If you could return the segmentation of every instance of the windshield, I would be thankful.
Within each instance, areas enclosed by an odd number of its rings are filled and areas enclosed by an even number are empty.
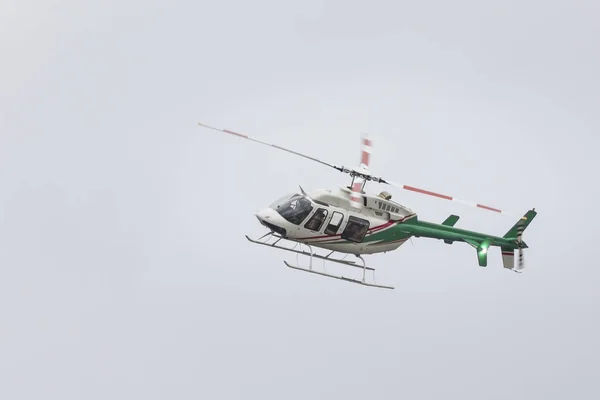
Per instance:
[[[311,211],[312,211],[313,207],[310,201],[304,197],[294,197],[292,199],[277,207],[276,210],[283,218],[292,223],[298,225],[308,216]]]
[[[286,195],[281,197],[272,203],[269,207],[275,210],[293,198],[300,197],[301,197],[301,195],[297,193],[290,193]]]

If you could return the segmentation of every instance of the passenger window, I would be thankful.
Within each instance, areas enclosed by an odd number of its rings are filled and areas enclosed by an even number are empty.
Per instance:
[[[321,228],[324,222],[327,215],[327,210],[322,208],[319,208],[313,215],[305,225],[305,229],[306,228],[313,231],[319,231]]]
[[[341,235],[341,238],[354,242],[362,242],[368,230],[369,226],[369,222],[366,220],[358,218],[353,216],[349,216],[347,225]]]
[[[338,212],[333,212],[332,216],[324,232],[325,234],[330,235],[335,235],[337,232],[343,220],[343,214]]]

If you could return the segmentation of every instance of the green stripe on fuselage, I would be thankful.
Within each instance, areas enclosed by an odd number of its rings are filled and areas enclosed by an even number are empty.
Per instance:
[[[399,227],[403,225],[402,223],[398,224],[397,223],[389,227],[375,232],[365,237],[363,241],[364,243],[375,242],[373,241],[390,242],[397,241],[401,239],[407,239],[412,235],[409,233],[403,232]]]
[[[479,245],[485,241],[487,246],[495,246],[513,249],[517,249],[518,245],[515,240],[506,239],[493,235],[461,229],[446,225],[427,222],[418,220],[417,215],[400,223],[397,223],[388,228],[369,234],[364,238],[363,243],[381,242],[377,244],[383,244],[409,238],[412,236],[419,237],[424,237],[443,240],[449,242],[465,242],[471,245]],[[351,243],[338,237],[334,239],[311,243],[316,245],[321,244],[336,244]],[[524,242],[522,247],[527,247]]]

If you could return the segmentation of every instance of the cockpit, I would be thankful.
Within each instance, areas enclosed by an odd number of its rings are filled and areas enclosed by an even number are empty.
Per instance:
[[[313,209],[313,204],[309,199],[298,193],[286,196],[279,199],[269,206],[286,220],[296,225],[300,225],[305,218],[310,214]]]
[[[326,203],[318,199],[311,198],[304,194],[293,193],[282,197],[275,201],[269,207],[259,211],[256,215],[259,221],[265,226],[282,237],[289,237],[293,239],[299,236],[306,236],[322,234],[329,236],[339,235],[344,240],[358,243],[362,242],[370,226],[369,220],[353,215],[348,215],[344,210]]]

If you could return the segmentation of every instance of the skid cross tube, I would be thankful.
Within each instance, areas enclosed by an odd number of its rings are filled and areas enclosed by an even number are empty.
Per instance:
[[[283,239],[299,244],[303,244],[303,243],[288,239],[283,238],[277,235],[269,234],[269,236],[274,237],[279,239],[274,243],[268,243],[253,239],[246,235],[247,240],[253,243],[276,248],[283,250],[292,252],[304,255],[338,263],[349,266],[362,269],[366,268],[366,270],[372,271],[376,270],[371,267],[364,267],[355,263],[357,262],[332,258],[328,257],[334,252],[332,252],[326,256],[324,256],[317,254],[313,254],[303,251],[299,250],[295,250],[295,248],[288,248],[281,246],[277,245],[276,243]]]
[[[306,272],[312,273],[331,278],[342,280],[349,282],[371,287],[383,288],[388,289],[394,289],[394,286],[389,286],[369,283],[365,281],[364,272],[363,275],[363,280],[358,280],[342,276],[330,274],[323,272],[313,270],[297,266],[291,264],[284,260],[285,265],[290,268]]]
[[[276,248],[298,254],[304,255],[309,257],[309,267],[307,268],[297,265],[293,265],[284,260],[285,265],[290,268],[323,276],[371,287],[390,289],[394,289],[393,286],[382,285],[366,282],[366,271],[368,270],[374,273],[375,269],[371,267],[367,267],[362,255],[354,255],[361,260],[362,265],[358,265],[355,261],[349,261],[342,259],[329,258],[334,252],[333,250],[325,256],[319,255],[314,252],[311,245],[277,235],[273,233],[268,233],[257,240],[253,239],[246,235],[247,240],[253,243]],[[314,270],[312,262],[313,258],[317,258],[342,264],[348,266],[359,268],[363,271],[362,280],[353,279],[344,276],[331,274]],[[282,240],[286,240],[295,243],[293,248],[283,247],[277,243]],[[310,252],[295,249],[298,244],[308,246]],[[273,243],[268,243],[268,240],[272,237],[278,239]],[[266,242],[261,240],[266,237]]]

